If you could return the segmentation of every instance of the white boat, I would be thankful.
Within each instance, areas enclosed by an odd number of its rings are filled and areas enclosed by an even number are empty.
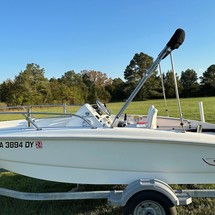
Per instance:
[[[64,116],[44,118],[37,119],[32,117],[35,113],[31,115],[27,112],[19,112],[27,119],[0,122],[0,168],[1,168],[31,177],[53,181],[83,184],[128,184],[138,179],[158,179],[170,184],[196,184],[215,183],[215,125],[203,122],[178,118],[164,117],[157,116],[158,109],[150,106],[148,116],[122,116],[123,111],[136,94],[138,90],[150,75],[148,75],[142,79],[140,83],[116,116],[112,116],[105,106],[101,102],[97,101],[97,109],[89,104],[85,104],[78,110],[76,114],[68,114]],[[150,73],[167,54],[182,43],[181,36],[182,31],[175,33],[148,72]]]

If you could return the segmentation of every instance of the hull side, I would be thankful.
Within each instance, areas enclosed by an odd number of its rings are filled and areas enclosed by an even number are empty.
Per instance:
[[[45,180],[52,181],[69,183],[88,184],[128,184],[138,179],[158,179],[165,182],[169,184],[213,184],[215,181],[215,173],[213,172],[204,173],[182,172],[147,172],[143,171],[139,172],[129,171],[118,171],[98,169],[87,169],[81,168],[63,167],[43,165],[23,163],[8,162],[2,161],[2,165],[4,168],[22,175]]]
[[[209,142],[195,141],[186,141],[195,137],[199,139],[204,139],[204,137],[200,138],[199,134],[183,134],[188,137],[181,137],[182,141],[171,139],[168,132],[163,133],[159,131],[154,132],[150,130],[146,130],[140,129],[139,132],[129,129],[122,135],[123,131],[110,131],[116,135],[111,138],[109,134],[102,133],[95,129],[84,135],[82,130],[79,136],[79,130],[76,131],[76,136],[72,135],[59,137],[59,133],[56,137],[46,135],[35,138],[35,134],[30,134],[25,138],[14,135],[13,137],[6,137],[0,141],[3,145],[0,151],[0,167],[14,172],[33,177],[52,181],[89,184],[128,184],[135,180],[142,178],[154,178],[159,179],[169,184],[185,184],[208,183],[215,183],[215,167],[203,161],[205,160],[215,160],[215,145],[211,137]],[[14,143],[15,142],[22,143],[22,147],[16,147],[6,148],[6,142]],[[166,141],[162,139],[162,135],[166,137]]]

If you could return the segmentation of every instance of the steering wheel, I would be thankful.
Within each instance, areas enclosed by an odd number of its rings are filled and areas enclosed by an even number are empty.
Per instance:
[[[103,104],[98,100],[96,100],[96,103],[99,109],[109,116],[111,115],[111,112],[106,108],[104,104]]]

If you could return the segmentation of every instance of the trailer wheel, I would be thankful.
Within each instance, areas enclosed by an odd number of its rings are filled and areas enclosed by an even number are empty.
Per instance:
[[[155,191],[141,191],[130,198],[127,203],[124,207],[123,210],[123,214],[126,215],[177,215],[177,212],[175,207],[173,204],[167,197],[160,193]]]

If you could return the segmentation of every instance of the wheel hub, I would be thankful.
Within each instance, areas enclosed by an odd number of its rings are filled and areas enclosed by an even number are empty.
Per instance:
[[[166,214],[162,206],[156,202],[150,201],[146,201],[142,202],[136,206],[134,213],[134,215],[166,215]]]

